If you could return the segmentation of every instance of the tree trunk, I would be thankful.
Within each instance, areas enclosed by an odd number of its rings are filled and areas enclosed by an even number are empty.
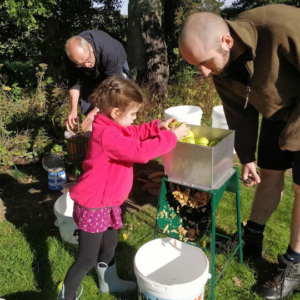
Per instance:
[[[57,83],[60,76],[61,70],[61,63],[60,58],[57,57],[57,53],[59,53],[59,50],[63,48],[59,40],[59,25],[56,19],[50,16],[46,21],[45,28],[45,37],[43,45],[42,54],[43,62],[48,65],[46,74],[54,79]],[[48,50],[51,49],[51,51]]]
[[[160,0],[129,0],[128,11],[128,47],[127,51],[128,55],[128,61],[131,71],[134,80],[140,83],[147,82],[147,65],[146,46],[142,35],[143,33],[141,22],[143,15],[153,11],[156,15],[159,21],[161,27],[162,4]]]
[[[142,34],[146,46],[147,62],[147,76],[146,76],[151,96],[151,100],[155,100],[155,103],[159,103],[168,96],[168,86],[169,70],[167,50],[166,44],[163,38],[162,33],[161,27],[158,18],[154,12],[149,12],[151,13],[143,14],[141,21],[142,29],[143,33]]]

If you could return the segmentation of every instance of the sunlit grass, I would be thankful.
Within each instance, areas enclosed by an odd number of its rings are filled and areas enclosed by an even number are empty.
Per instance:
[[[8,300],[41,300],[55,300],[57,294],[56,287],[61,282],[76,256],[76,249],[66,247],[62,242],[59,236],[58,230],[49,219],[42,215],[36,215],[22,225],[16,225],[7,221],[0,223],[0,296]],[[293,202],[293,193],[291,176],[286,174],[285,192],[281,203],[269,221],[265,231],[265,245],[264,260],[258,263],[247,261],[241,265],[234,259],[227,268],[216,286],[215,293],[215,299],[221,300],[230,299],[261,299],[251,290],[257,281],[258,272],[262,272],[266,278],[269,272],[274,271],[277,254],[285,251],[289,241],[289,233],[291,213]],[[123,217],[124,226],[119,233],[119,242],[116,255],[117,267],[121,278],[132,280],[136,280],[133,271],[133,262],[135,254],[142,245],[153,239],[156,216],[156,205],[147,204],[139,211],[132,213],[126,212]],[[225,193],[217,210],[217,228],[223,230],[230,236],[236,229],[236,218],[234,194]],[[97,280],[95,272],[91,271],[84,279],[82,283],[84,290],[81,300],[95,299],[112,300],[120,299],[137,300],[137,294],[121,296],[100,293],[97,287]],[[242,206],[242,220],[246,221],[249,216],[254,189],[240,184],[240,194]],[[216,262],[216,271],[220,270],[225,264],[227,260],[226,255],[217,255]],[[20,173],[15,171],[13,176],[29,178],[24,170]],[[209,282],[206,287],[206,299],[209,299]],[[18,197],[19,191],[15,189],[9,192]],[[296,294],[289,299],[300,299]],[[23,214],[17,208],[15,214]],[[209,244],[209,236],[204,238]],[[128,237],[124,241],[124,234]]]

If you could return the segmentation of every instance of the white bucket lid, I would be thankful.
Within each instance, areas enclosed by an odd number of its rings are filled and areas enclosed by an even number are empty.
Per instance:
[[[165,118],[172,117],[176,118],[177,120],[182,122],[188,119],[189,118],[201,117],[203,112],[202,112],[201,108],[197,106],[188,105],[184,105],[182,106],[177,106],[169,108],[165,110]]]
[[[54,212],[56,216],[61,215],[68,217],[72,217],[73,214],[74,202],[70,197],[69,193],[65,193],[67,194],[64,194],[57,199],[54,205]]]
[[[139,283],[143,281],[146,285],[150,285],[153,289],[157,288],[158,292],[162,290],[167,293],[171,293],[178,296],[187,292],[187,290],[191,291],[200,286],[205,286],[208,278],[210,278],[209,269],[209,264],[206,256],[201,249],[171,238],[164,238],[162,239],[156,239],[149,242],[142,246],[138,251],[135,257],[134,264],[134,271]]]

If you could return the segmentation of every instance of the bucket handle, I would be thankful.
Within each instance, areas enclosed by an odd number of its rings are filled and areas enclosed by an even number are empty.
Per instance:
[[[152,285],[151,283],[152,287],[163,291],[167,290],[167,286],[161,285],[157,283],[152,283]]]

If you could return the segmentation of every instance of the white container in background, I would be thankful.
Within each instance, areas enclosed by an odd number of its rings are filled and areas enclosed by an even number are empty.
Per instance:
[[[229,129],[225,115],[224,110],[222,105],[218,105],[220,106],[215,106],[212,111],[212,127],[215,128],[225,129]],[[236,153],[234,149],[233,153]]]
[[[212,127],[216,128],[227,129],[228,129],[228,125],[226,119],[223,107],[222,105],[218,105],[220,106],[215,106],[212,111]]]
[[[184,106],[179,106],[171,107],[165,110],[164,115],[165,120],[169,118],[175,118],[180,122],[185,122],[188,124],[197,125],[201,125],[201,121],[203,112],[202,112],[201,108],[197,106],[187,105],[182,105]]]
[[[78,243],[78,228],[73,218],[73,213],[74,201],[70,198],[69,193],[66,193],[59,197],[56,201],[54,205],[54,213],[57,218],[56,222],[55,220],[55,225],[60,228],[59,229],[60,235],[63,241],[73,245],[77,245]]]
[[[209,263],[207,257],[201,249],[171,238],[162,238],[153,240],[143,245],[136,254],[134,261],[134,272],[137,278],[138,288],[138,299],[159,300],[179,300],[204,299],[205,285],[207,280],[211,278],[209,271]]]

